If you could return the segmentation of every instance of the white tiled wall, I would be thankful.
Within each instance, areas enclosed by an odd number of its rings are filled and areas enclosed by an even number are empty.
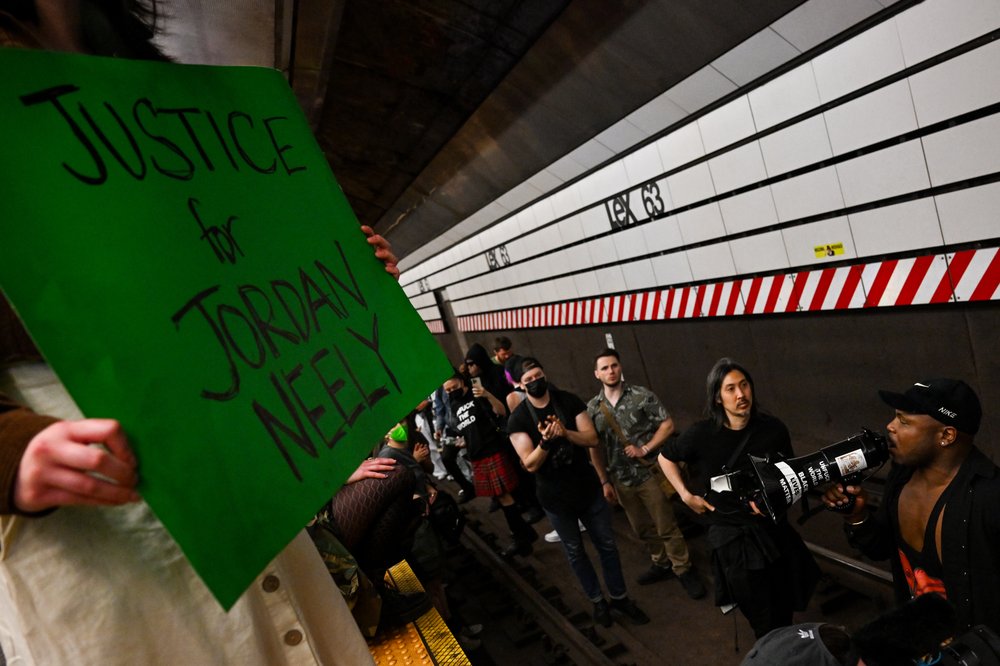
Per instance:
[[[755,127],[748,100],[746,96],[740,96],[715,110],[701,117],[697,122],[700,129],[703,143],[706,152],[710,153],[736,142],[755,133]]]
[[[855,38],[844,43],[817,57],[812,61],[821,102],[828,102],[903,69],[903,58],[895,21],[890,20],[877,25]]]
[[[911,81],[903,80],[876,90],[868,94],[824,112],[828,132],[833,153],[839,155],[917,129],[917,124],[911,92]]]
[[[781,232],[775,231],[729,241],[730,247],[737,274],[749,274],[787,268],[790,264],[782,241]]]
[[[673,249],[682,246],[684,242],[681,235],[679,222],[677,216],[662,218],[640,227],[645,243],[647,252],[652,253]]]
[[[779,219],[783,222],[842,208],[844,204],[835,167],[832,166],[810,172],[773,184],[771,188]]]
[[[922,140],[932,184],[938,185],[983,175],[1000,170],[1000,113],[924,137]]]
[[[860,256],[869,256],[937,246],[943,242],[932,198],[925,198],[918,200],[871,210],[849,216],[855,246]]]
[[[713,197],[716,193],[710,172],[707,163],[700,163],[668,177],[667,181],[671,198],[675,206],[681,207]]]
[[[795,267],[853,258],[857,257],[849,222],[846,216],[839,216],[803,225],[788,228],[781,231],[786,253],[790,266]],[[817,257],[814,251],[816,247],[843,244],[844,254],[830,257],[823,255]]]
[[[680,213],[677,217],[682,239],[685,244],[699,243],[711,239],[724,237],[726,233],[718,203],[713,202]]]
[[[691,281],[693,277],[687,254],[680,252],[654,257],[651,262],[659,285],[681,284]]]
[[[734,197],[721,199],[719,204],[727,233],[733,234],[772,225],[778,222],[777,213],[770,187],[761,187]]]
[[[810,110],[819,104],[819,96],[811,63],[806,63],[780,76],[749,93],[749,97],[757,130],[761,131]]]
[[[650,144],[626,156],[623,161],[629,183],[636,184],[660,175],[664,170],[658,147],[654,144]]]
[[[711,159],[708,163],[716,191],[720,193],[727,192],[763,180],[767,177],[767,173],[761,152],[761,148],[756,140]]]
[[[736,271],[729,245],[726,241],[711,245],[692,249],[687,252],[692,278],[696,280],[704,280],[720,278],[733,275]]]
[[[996,28],[1000,23],[1000,3],[995,0],[925,0],[897,17],[895,22],[898,26],[899,35],[907,66],[913,65]]]
[[[910,78],[910,86],[918,120],[921,126],[926,126],[996,102],[1000,99],[1000,42],[993,42],[933,68],[917,74]]]
[[[590,142],[558,160],[510,194],[487,206],[449,233],[458,244],[426,255],[403,273],[404,289],[425,319],[438,316],[433,294],[420,294],[419,278],[433,289],[444,288],[458,315],[608,294],[820,266],[1000,237],[1000,183],[973,181],[964,189],[932,195],[928,188],[1000,174],[1000,113],[938,129],[937,124],[1000,102],[1000,39],[894,81],[885,80],[909,67],[945,53],[1000,26],[1000,0],[926,0],[807,60],[756,89],[745,90],[724,104],[629,153],[630,146],[676,123],[819,43],[821,34],[830,35],[880,10],[877,0],[853,0],[847,3],[810,0],[778,22],[662,94]],[[621,194],[640,223],[613,232],[604,200]],[[665,212],[649,222],[638,186],[648,181],[658,188]],[[512,265],[491,271],[482,253],[505,243]],[[571,184],[563,184],[623,150],[621,158]],[[816,257],[815,247],[842,243],[843,254]],[[819,17],[838,27],[819,32],[809,17]],[[898,200],[848,214],[847,207],[864,206],[894,197]],[[462,240],[462,230],[502,220]]]
[[[958,243],[1000,237],[1000,182],[962,190],[935,196],[943,236],[945,243]]]
[[[853,206],[924,189],[930,186],[920,141],[913,140],[903,144],[880,150],[837,165],[836,168],[846,206]]]
[[[691,123],[677,130],[658,140],[655,144],[660,155],[664,171],[670,171],[684,164],[703,156],[705,152],[699,128],[697,123]]]

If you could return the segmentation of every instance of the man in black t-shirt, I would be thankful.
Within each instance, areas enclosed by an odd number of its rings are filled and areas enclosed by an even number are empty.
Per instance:
[[[543,368],[535,358],[525,357],[522,362],[522,382],[528,395],[508,419],[508,431],[512,443],[526,469],[536,475],[538,497],[550,521],[560,537],[569,562],[587,596],[594,604],[594,620],[603,626],[610,626],[613,617],[625,616],[634,624],[648,624],[649,618],[628,597],[612,526],[612,512],[603,495],[601,483],[591,462],[598,443],[597,434],[584,402],[575,395],[549,386]],[[605,600],[597,575],[584,549],[578,521],[585,526],[598,553],[611,602]]]
[[[454,418],[455,428],[464,439],[470,462],[472,466],[476,496],[497,498],[514,538],[514,543],[500,554],[507,558],[515,554],[528,555],[533,550],[531,545],[537,538],[537,533],[522,517],[511,494],[518,486],[518,470],[511,456],[504,431],[500,428],[499,419],[507,413],[504,405],[491,393],[481,387],[475,387],[470,390],[461,376],[455,375],[445,382],[444,387]]]
[[[775,628],[791,624],[794,610],[804,610],[819,575],[819,570],[801,538],[783,516],[776,524],[765,516],[753,513],[739,502],[735,491],[718,492],[710,490],[710,479],[727,471],[746,469],[750,455],[762,457],[779,455],[793,457],[788,430],[779,419],[758,412],[752,379],[748,371],[732,359],[721,358],[708,375],[706,412],[710,418],[697,423],[661,449],[659,464],[682,500],[709,525],[708,540],[711,546],[717,605],[737,604],[759,638]],[[691,487],[686,483],[678,465],[687,462],[692,472]]]

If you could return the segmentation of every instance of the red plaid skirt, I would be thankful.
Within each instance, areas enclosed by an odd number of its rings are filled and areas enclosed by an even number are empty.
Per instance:
[[[487,497],[499,496],[511,492],[518,487],[518,473],[514,463],[509,456],[503,453],[496,454],[479,460],[471,460],[476,496]]]

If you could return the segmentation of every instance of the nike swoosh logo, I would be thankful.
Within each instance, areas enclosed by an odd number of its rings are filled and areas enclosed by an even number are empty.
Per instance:
[[[930,386],[918,382],[913,385],[924,388],[930,388]]]

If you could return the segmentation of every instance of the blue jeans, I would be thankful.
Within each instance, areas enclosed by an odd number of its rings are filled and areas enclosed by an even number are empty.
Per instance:
[[[613,599],[621,599],[628,596],[612,526],[612,510],[602,495],[598,495],[594,502],[581,513],[556,513],[546,508],[545,513],[560,537],[564,550],[572,568],[588,598],[593,602],[603,600],[603,593],[595,571],[584,548],[578,520],[583,523],[598,553],[609,596]]]

